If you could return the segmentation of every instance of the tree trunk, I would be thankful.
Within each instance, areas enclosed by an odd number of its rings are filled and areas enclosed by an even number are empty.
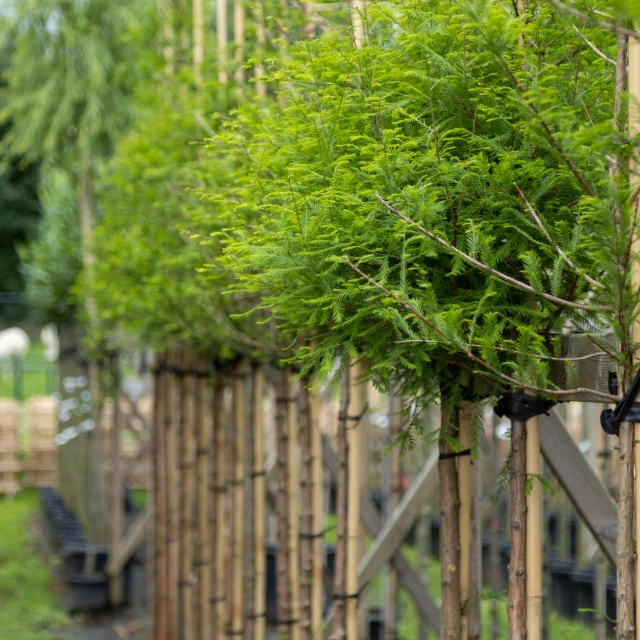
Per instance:
[[[617,579],[616,600],[617,604],[616,627],[618,640],[632,640],[635,636],[635,622],[634,609],[635,601],[634,586],[635,554],[633,537],[634,477],[634,423],[622,422],[619,429],[619,485],[616,555],[617,559],[616,572]]]
[[[344,596],[346,592],[346,578],[347,520],[348,444],[346,429],[349,406],[350,386],[350,370],[346,366],[343,372],[341,392],[340,411],[338,421],[338,469],[336,499],[336,514],[337,534],[335,558],[334,593],[334,613],[331,640],[346,640],[346,610]],[[343,596],[336,600],[335,596]]]
[[[509,592],[507,609],[508,615],[508,634],[510,640],[526,640],[526,504],[524,491],[526,478],[526,438],[525,423],[521,421],[511,421],[511,450],[512,454],[510,474],[511,516],[511,555],[509,567]]]
[[[289,561],[287,485],[287,455],[288,451],[287,410],[290,400],[288,394],[288,369],[279,369],[278,374],[276,392],[276,418],[275,422],[277,446],[276,477],[277,492],[276,497],[277,533],[276,568],[278,638],[289,638],[289,622],[291,618],[289,583],[290,576],[289,569]]]
[[[441,623],[443,640],[461,640],[462,620],[460,604],[460,543],[458,481],[455,458],[439,459],[440,501],[440,518],[441,522],[440,537],[441,581]],[[458,413],[454,410],[450,416],[444,403],[441,411],[443,435],[455,439],[458,434]],[[440,439],[439,446],[441,455],[452,454],[451,450],[445,439]]]

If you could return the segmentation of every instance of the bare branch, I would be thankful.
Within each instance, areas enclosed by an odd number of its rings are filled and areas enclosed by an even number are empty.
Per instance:
[[[562,13],[568,14],[577,18],[584,22],[592,23],[596,26],[615,32],[616,34],[636,38],[640,38],[640,33],[618,26],[618,25],[602,21],[594,18],[562,3],[557,0],[548,0],[549,3]]]
[[[500,272],[480,262],[419,225],[393,207],[376,193],[376,198],[390,211],[422,233],[436,242],[451,252],[459,256],[469,263],[501,280],[555,304],[584,311],[595,312],[613,312],[614,310],[609,307],[595,307],[588,305],[573,302],[542,292],[537,291],[529,285]]]
[[[594,286],[600,288],[604,288],[604,286],[586,274],[585,274],[578,268],[572,262],[560,248],[559,246],[554,243],[539,217],[516,182],[512,183],[523,200],[529,213],[552,246],[569,267],[577,274],[582,277],[588,282]]]
[[[443,331],[439,329],[424,316],[410,305],[401,299],[386,288],[367,275],[344,255],[343,260],[357,273],[371,284],[383,292],[421,321],[445,340],[444,346],[456,349],[467,358],[490,372],[513,387],[526,389],[543,395],[561,397],[577,393],[587,393],[599,396],[611,402],[615,402],[619,399],[615,396],[586,388],[580,388],[560,391],[536,387],[510,377],[497,370],[471,352],[452,343]]]
[[[616,62],[607,56],[601,51],[592,43],[574,26],[576,25],[572,25],[573,28],[578,34],[588,47],[594,51],[598,56],[611,65],[616,66]]]

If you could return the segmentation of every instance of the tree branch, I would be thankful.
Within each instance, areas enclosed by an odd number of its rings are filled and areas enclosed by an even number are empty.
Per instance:
[[[614,32],[619,35],[623,35],[629,37],[640,38],[640,33],[621,27],[617,25],[599,20],[577,10],[562,3],[557,0],[548,0],[549,3],[560,12],[573,16],[584,22],[588,22],[600,27]]]
[[[580,388],[560,391],[536,387],[510,377],[502,373],[466,349],[457,347],[459,351],[468,359],[482,367],[513,387],[526,389],[543,395],[561,397],[578,393],[587,393],[599,396],[611,402],[615,402],[619,399],[615,396],[586,388]],[[343,260],[357,273],[371,284],[383,292],[438,334],[445,340],[445,346],[457,348],[452,344],[442,330],[439,329],[417,310],[367,275],[344,255]]]
[[[577,32],[580,37],[590,49],[595,52],[598,56],[611,65],[616,66],[616,62],[608,57],[593,44],[574,26],[576,25],[572,25],[573,29]]]
[[[604,288],[604,286],[586,274],[582,273],[582,271],[572,263],[572,262],[560,248],[557,244],[554,243],[539,217],[516,182],[512,183],[522,198],[529,213],[536,223],[551,245],[570,268],[578,275],[584,278],[588,282],[594,286],[600,288]]]
[[[536,291],[533,287],[511,277],[488,266],[480,262],[419,225],[393,207],[377,194],[375,194],[377,199],[389,210],[401,219],[411,225],[423,234],[430,238],[451,252],[459,256],[469,263],[501,280],[555,304],[579,310],[594,312],[613,312],[614,310],[609,307],[595,307],[573,302],[542,292]]]

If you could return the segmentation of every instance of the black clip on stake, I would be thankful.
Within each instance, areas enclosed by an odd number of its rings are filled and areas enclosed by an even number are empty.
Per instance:
[[[640,402],[634,402],[640,390],[640,372],[639,370],[622,400],[617,403],[615,409],[606,409],[601,413],[600,422],[603,429],[608,435],[618,435],[619,429],[619,425],[626,420],[633,422],[640,422]]]

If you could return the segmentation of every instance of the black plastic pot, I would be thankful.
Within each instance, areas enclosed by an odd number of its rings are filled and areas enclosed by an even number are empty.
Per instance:
[[[64,578],[67,587],[65,597],[68,610],[72,613],[83,611],[97,612],[107,609],[109,602],[109,580],[107,575],[103,573],[87,576],[81,573],[71,572],[67,572]]]

